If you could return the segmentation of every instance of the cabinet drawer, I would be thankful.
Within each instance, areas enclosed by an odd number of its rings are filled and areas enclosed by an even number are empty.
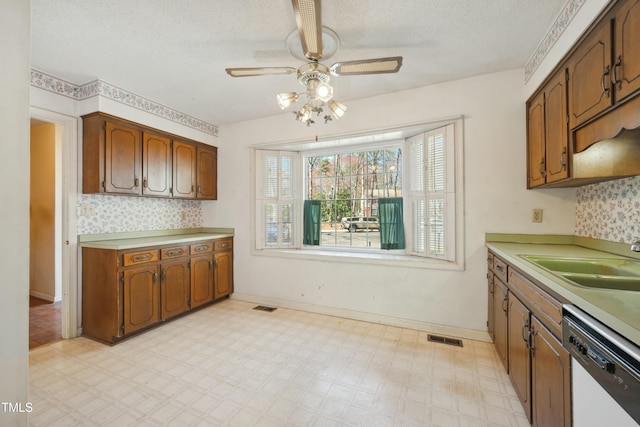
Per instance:
[[[152,249],[150,250],[140,251],[127,253],[123,254],[123,266],[127,267],[128,266],[137,265],[152,262],[158,261],[159,257],[158,249]]]
[[[194,244],[190,245],[190,254],[192,255],[196,254],[211,253],[213,250],[213,242],[204,242],[202,243]]]
[[[189,246],[181,246],[179,247],[174,247],[161,249],[161,260],[176,258],[185,256],[189,254]]]
[[[562,335],[561,329],[562,315],[562,308],[560,302],[547,293],[538,286],[511,268],[509,271],[509,287],[525,304],[540,321],[559,339]]]
[[[487,259],[488,268],[489,270],[493,270],[494,268],[494,254],[490,252],[488,252]]]
[[[493,259],[493,270],[497,277],[498,277],[505,283],[507,283],[508,272],[507,265],[506,263],[496,256],[494,256]]]
[[[222,239],[214,241],[215,245],[215,251],[220,251],[229,250],[233,248],[233,240],[231,239]]]

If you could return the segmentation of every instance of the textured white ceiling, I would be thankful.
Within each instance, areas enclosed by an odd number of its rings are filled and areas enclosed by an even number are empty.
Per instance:
[[[276,93],[301,89],[293,75],[231,78],[223,70],[228,67],[300,66],[301,62],[290,55],[283,44],[287,36],[296,27],[290,0],[32,0],[32,67],[79,85],[100,79],[216,125],[278,114],[291,114],[279,110],[275,98]],[[353,60],[400,55],[405,58],[399,74],[332,77],[336,100],[347,103],[351,100],[524,66],[564,6],[565,0],[323,0],[323,24],[337,32],[342,46],[326,65],[343,60]]]

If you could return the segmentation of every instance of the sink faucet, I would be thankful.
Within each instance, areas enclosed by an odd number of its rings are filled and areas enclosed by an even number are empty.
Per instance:
[[[640,252],[640,240],[637,240],[631,244],[630,249],[632,251],[636,252]]]

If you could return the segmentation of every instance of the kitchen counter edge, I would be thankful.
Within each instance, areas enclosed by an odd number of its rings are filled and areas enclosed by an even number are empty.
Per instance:
[[[143,247],[186,243],[225,238],[234,236],[234,229],[226,228],[203,228],[199,229],[168,230],[141,232],[117,233],[82,235],[79,236],[79,246],[89,248],[119,250],[133,249]]]

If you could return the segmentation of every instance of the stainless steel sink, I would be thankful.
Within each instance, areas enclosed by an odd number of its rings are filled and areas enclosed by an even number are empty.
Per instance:
[[[621,258],[573,258],[538,256],[525,256],[522,257],[533,263],[548,270],[572,283],[586,287],[593,288],[623,290],[640,292],[640,261]]]

